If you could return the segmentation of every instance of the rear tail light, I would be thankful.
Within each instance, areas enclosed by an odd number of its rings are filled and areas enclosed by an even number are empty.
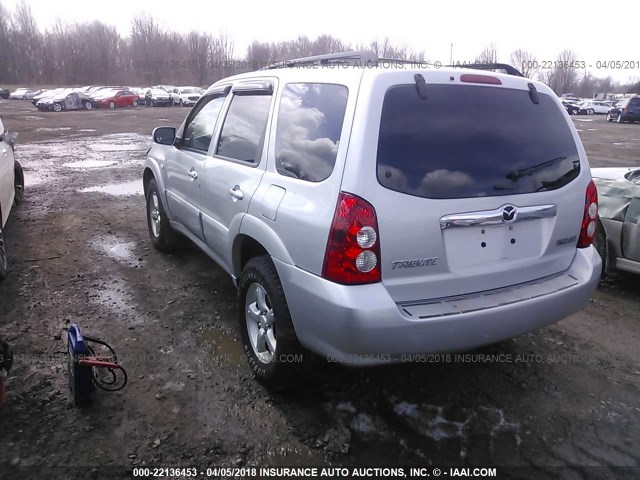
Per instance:
[[[322,275],[325,279],[338,283],[350,285],[374,283],[381,281],[380,252],[380,246],[376,213],[372,205],[359,197],[348,193],[340,192],[328,240]]]
[[[621,111],[626,113],[628,110],[627,108],[622,108]]]
[[[468,83],[492,84],[497,85],[502,85],[501,81],[499,78],[486,75],[470,74],[464,74],[460,76],[460,81]]]
[[[585,248],[590,246],[594,240],[598,218],[598,198],[596,185],[592,179],[586,190],[586,199],[580,235],[578,242],[578,248]]]

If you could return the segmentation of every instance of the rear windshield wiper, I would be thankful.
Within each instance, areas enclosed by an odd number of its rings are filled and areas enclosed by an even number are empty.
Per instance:
[[[530,175],[536,171],[566,160],[568,158],[565,156],[560,156],[553,159],[525,169],[510,171],[506,176],[509,180],[516,181],[520,178],[524,176]],[[579,160],[575,160],[573,163],[575,169],[579,163]]]

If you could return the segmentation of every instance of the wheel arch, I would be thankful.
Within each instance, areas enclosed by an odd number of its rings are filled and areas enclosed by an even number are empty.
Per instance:
[[[234,238],[231,255],[233,275],[238,278],[247,262],[253,257],[263,255],[268,255],[285,263],[294,264],[293,260],[285,245],[273,229],[272,229],[263,222],[249,215],[244,216],[239,233]]]

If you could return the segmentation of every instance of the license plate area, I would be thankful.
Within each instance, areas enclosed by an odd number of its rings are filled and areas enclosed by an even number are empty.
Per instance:
[[[511,225],[473,226],[444,230],[443,232],[449,266],[453,270],[459,270],[485,264],[506,262],[540,256],[542,252],[542,232],[540,221],[519,222]]]

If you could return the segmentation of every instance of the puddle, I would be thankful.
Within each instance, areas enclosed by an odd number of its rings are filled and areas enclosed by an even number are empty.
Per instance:
[[[216,367],[223,363],[241,370],[248,368],[246,362],[246,356],[244,352],[240,341],[235,341],[230,334],[221,329],[213,327],[206,327],[196,333],[198,340],[213,350],[213,355],[208,355],[203,351],[204,366],[205,370]]]
[[[41,185],[55,179],[57,176],[47,172],[41,172],[29,170],[28,171],[25,167],[24,172],[24,179],[25,187],[31,187]]]
[[[126,151],[143,151],[149,148],[147,144],[126,144],[122,145],[118,144],[100,143],[96,144],[87,145],[89,149],[96,152]]]
[[[118,163],[115,161],[103,160],[82,160],[84,161],[72,162],[64,163],[63,166],[70,168],[84,169],[97,168],[102,168],[113,165],[115,165]]]
[[[90,129],[91,128],[87,129],[82,129],[76,130],[79,132],[95,132],[98,130],[94,129]]]
[[[29,115],[25,115],[27,116],[22,116],[21,119],[28,120],[44,120],[44,117]]]
[[[78,190],[80,193],[103,193],[115,196],[124,196],[143,195],[143,184],[141,179],[121,183],[109,184],[101,186],[88,187]]]
[[[102,252],[119,263],[133,267],[140,267],[144,262],[134,252],[136,244],[132,241],[125,240],[115,235],[108,235],[93,240],[92,245],[95,249]]]
[[[577,121],[591,122],[595,121],[592,119],[580,118],[576,118]]]
[[[59,131],[66,131],[71,130],[71,127],[40,127],[35,129],[37,130],[35,131],[40,131],[40,132],[44,131],[48,132]]]
[[[590,131],[597,131],[597,129],[593,128],[590,128],[586,130]]]

